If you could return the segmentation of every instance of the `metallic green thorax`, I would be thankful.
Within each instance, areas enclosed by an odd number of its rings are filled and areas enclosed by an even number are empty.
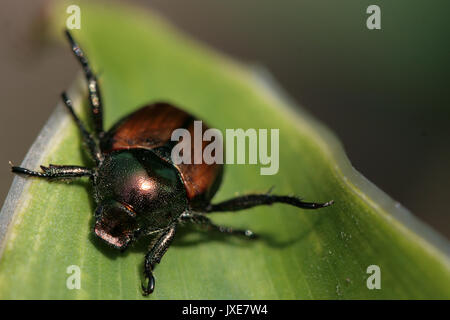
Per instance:
[[[99,168],[95,178],[94,185],[98,206],[96,212],[96,223],[95,230],[96,234],[109,243],[120,248],[127,245],[133,237],[135,232],[147,233],[167,227],[183,213],[187,207],[186,191],[178,171],[173,165],[162,159],[150,150],[142,149],[130,149],[117,151],[107,155]]]

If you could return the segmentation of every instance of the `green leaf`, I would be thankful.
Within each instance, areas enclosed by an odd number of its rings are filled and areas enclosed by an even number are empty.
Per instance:
[[[280,128],[280,169],[277,175],[261,176],[257,165],[228,165],[222,186],[214,201],[251,192],[264,192],[274,185],[276,194],[296,194],[310,201],[336,200],[334,206],[314,211],[306,211],[283,205],[256,208],[242,212],[217,214],[212,218],[218,223],[239,227],[248,227],[261,235],[261,239],[253,241],[207,233],[190,227],[180,229],[172,246],[156,269],[156,289],[149,299],[360,299],[450,298],[450,267],[448,242],[421,223],[352,168],[339,142],[328,130],[284,96],[265,73],[237,64],[182,35],[157,16],[139,9],[110,4],[104,5],[81,2],[82,28],[74,33],[100,76],[104,98],[107,128],[123,116],[149,102],[160,100],[170,101],[223,131],[227,128]],[[0,266],[0,298],[97,299],[141,299],[142,261],[146,250],[145,240],[123,254],[105,246],[92,235],[94,205],[88,180],[70,184],[16,177],[0,216],[2,251]],[[59,105],[28,154],[23,165],[36,170],[41,163],[91,165],[82,151],[80,136],[66,111]],[[61,34],[67,15],[62,4],[51,9],[51,31]],[[79,80],[69,92],[85,120],[89,110],[81,105],[85,99],[84,82]],[[366,285],[369,265],[378,265],[381,271],[381,289],[369,290]],[[81,290],[69,290],[66,285],[70,265],[79,266],[81,271]]]

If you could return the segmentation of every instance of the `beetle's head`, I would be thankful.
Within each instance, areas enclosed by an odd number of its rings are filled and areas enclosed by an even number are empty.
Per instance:
[[[137,220],[136,219],[136,215],[131,209],[116,201],[111,200],[100,204],[97,208],[95,216],[96,218],[94,229],[96,235],[110,245],[118,249],[124,250],[134,238],[139,229]]]

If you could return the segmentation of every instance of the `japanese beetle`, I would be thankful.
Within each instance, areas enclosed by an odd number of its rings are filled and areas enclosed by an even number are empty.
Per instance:
[[[68,31],[65,31],[72,50],[82,67],[87,81],[89,101],[94,128],[93,135],[89,132],[73,110],[72,103],[65,93],[61,94],[64,104],[78,126],[88,153],[96,163],[94,169],[80,166],[58,165],[41,166],[42,172],[34,171],[20,167],[12,166],[12,172],[50,180],[89,177],[93,185],[94,197],[96,203],[94,233],[101,239],[116,249],[124,250],[141,236],[154,235],[154,241],[145,257],[144,268],[145,284],[142,284],[143,296],[153,292],[155,283],[153,271],[170,245],[174,237],[177,225],[184,222],[199,224],[213,231],[254,238],[255,234],[249,230],[243,230],[216,225],[207,217],[208,213],[241,210],[260,205],[268,205],[279,202],[306,209],[316,209],[331,205],[333,201],[322,203],[306,203],[296,197],[265,194],[251,194],[238,197],[213,205],[211,201],[220,185],[223,171],[223,164],[174,164],[170,156],[174,143],[170,140],[172,132],[179,127],[192,131],[195,118],[189,114],[168,103],[155,103],[145,106],[124,118],[105,133],[103,126],[103,110],[101,96],[96,76],[92,71],[85,55]],[[203,132],[208,128],[203,126]]]

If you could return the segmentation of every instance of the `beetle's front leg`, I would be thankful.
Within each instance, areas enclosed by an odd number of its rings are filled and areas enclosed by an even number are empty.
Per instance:
[[[153,271],[156,264],[160,262],[161,259],[167,250],[171,243],[174,237],[175,233],[176,226],[172,224],[168,229],[164,230],[161,234],[153,244],[149,252],[146,254],[144,266],[144,273],[147,283],[146,285],[142,284],[143,295],[146,296],[150,294],[154,291],[155,281],[153,275]]]
[[[50,164],[49,167],[41,166],[42,172],[33,171],[25,168],[14,166],[11,167],[12,172],[18,174],[23,174],[29,176],[48,179],[50,180],[59,179],[69,179],[82,177],[86,176],[93,177],[93,171],[88,168],[78,166],[58,165],[54,165]]]

